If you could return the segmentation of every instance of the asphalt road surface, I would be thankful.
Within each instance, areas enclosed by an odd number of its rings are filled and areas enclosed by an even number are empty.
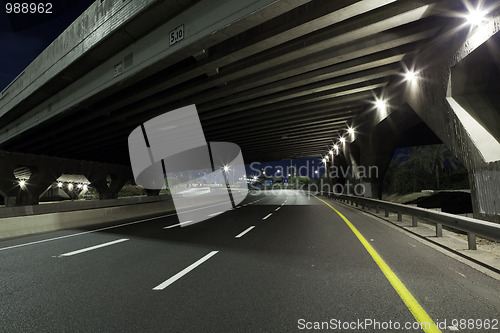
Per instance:
[[[283,190],[250,195],[236,208],[194,225],[179,227],[175,214],[145,220],[123,221],[121,226],[102,226],[87,230],[68,230],[9,240],[0,241],[0,332],[293,332],[316,331],[347,332],[424,332],[500,332],[500,282],[385,223],[348,207],[299,192]],[[430,318],[434,324],[428,329],[411,329],[423,318]]]

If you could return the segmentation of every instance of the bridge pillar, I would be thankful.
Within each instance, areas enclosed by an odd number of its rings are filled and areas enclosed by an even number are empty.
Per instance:
[[[345,172],[348,168],[348,164],[346,159],[341,150],[339,154],[334,156],[332,166],[330,172],[330,176],[332,187],[332,192],[339,194],[346,194],[347,190],[345,189],[346,181]]]
[[[474,217],[500,223],[500,125],[500,111],[498,93],[500,86],[500,71],[497,64],[498,52],[495,47],[500,41],[500,17],[497,13],[477,27],[466,26],[467,31],[453,34],[437,47],[432,46],[406,66],[419,72],[416,80],[389,85],[384,92],[384,96],[390,96],[387,109],[389,114],[407,103],[411,108],[468,169]]]
[[[1,164],[0,175],[0,193],[4,198],[4,203],[6,207],[31,205],[38,205],[40,196],[61,176],[62,172],[57,161],[37,160],[23,156],[1,152],[0,155]],[[13,172],[19,167],[26,167],[31,172],[29,177],[22,186]]]
[[[145,190],[147,194],[147,196],[159,196],[160,194],[160,190],[156,190],[146,189]]]
[[[0,173],[0,193],[3,197],[4,201],[4,205],[8,207],[16,205],[18,194],[21,190],[19,183],[14,174],[14,171],[16,167],[14,163],[10,160],[6,158],[5,154],[1,154],[0,157],[1,164]]]
[[[131,168],[112,164],[83,161],[29,154],[15,153],[0,151],[0,195],[4,197],[4,202],[6,206],[11,206],[34,205],[38,204],[40,196],[64,173],[85,175],[98,192],[100,199],[110,199],[117,198],[119,191],[128,180],[132,178]],[[29,170],[30,177],[21,186],[20,179],[16,178],[17,169],[22,167]],[[25,171],[26,177],[29,172]]]
[[[55,163],[51,164],[44,163],[43,165],[29,167],[31,174],[30,178],[25,181],[25,185],[20,187],[16,201],[16,206],[35,205],[39,204],[39,199],[42,194],[46,192],[49,188],[62,174]]]
[[[366,115],[362,119],[357,119],[353,125],[356,129],[355,133],[352,137],[352,141],[349,145],[349,154],[356,162],[353,168],[358,184],[361,184],[364,191],[364,196],[380,199],[382,198],[384,179],[390,165],[394,152],[397,147],[404,147],[440,143],[439,138],[434,135],[430,129],[423,124],[422,119],[407,105],[402,105],[385,117],[381,118],[379,114],[375,111]],[[411,135],[414,133],[419,133],[419,135]]]
[[[99,200],[114,199],[118,198],[118,193],[125,184],[129,178],[129,177],[121,172],[112,170],[109,173],[107,170],[100,168],[92,168],[85,175],[91,184],[97,191],[99,195]]]

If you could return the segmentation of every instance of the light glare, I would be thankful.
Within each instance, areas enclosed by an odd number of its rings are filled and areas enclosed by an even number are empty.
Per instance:
[[[411,82],[417,79],[417,73],[412,71],[409,71],[405,73],[405,80],[409,82]]]
[[[378,109],[381,110],[381,111],[386,110],[387,103],[383,100],[376,100],[375,104]]]
[[[485,19],[487,13],[488,12],[477,9],[473,10],[471,10],[468,15],[467,18],[468,23],[472,26],[476,26],[481,24]]]

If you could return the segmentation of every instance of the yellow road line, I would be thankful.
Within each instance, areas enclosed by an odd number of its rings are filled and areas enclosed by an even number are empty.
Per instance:
[[[427,333],[441,333],[441,332],[433,321],[424,310],[406,287],[370,244],[351,222],[337,210],[325,201],[316,197],[319,200],[328,206],[340,216],[359,240],[377,264],[388,280],[404,302],[415,318],[420,323],[430,323],[422,329]]]

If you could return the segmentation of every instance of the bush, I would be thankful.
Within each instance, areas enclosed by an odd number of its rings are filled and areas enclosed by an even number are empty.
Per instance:
[[[137,185],[124,185],[118,194],[118,197],[125,197],[138,196],[142,196],[147,194],[144,188],[141,187]]]

